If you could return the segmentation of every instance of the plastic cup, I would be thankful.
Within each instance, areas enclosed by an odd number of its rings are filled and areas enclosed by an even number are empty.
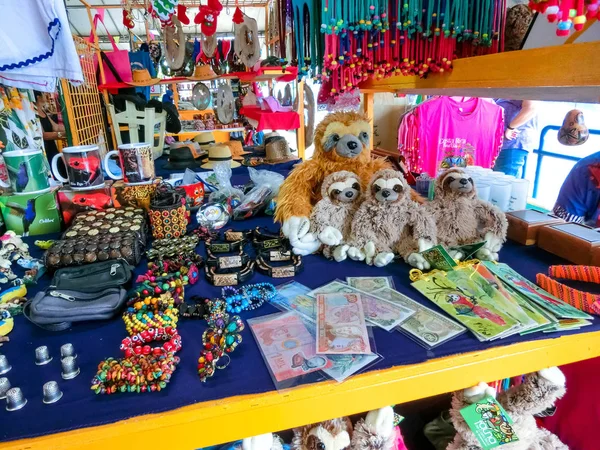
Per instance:
[[[517,211],[526,209],[529,191],[529,180],[523,179],[517,179],[512,182],[512,186],[510,199],[508,209],[508,211]]]
[[[490,194],[490,202],[498,207],[502,211],[507,212],[509,204],[512,190],[512,184],[508,182],[502,181],[496,181],[491,185]]]
[[[481,183],[481,184],[476,185],[477,193],[478,198],[484,201],[488,202],[490,199],[491,189],[491,185],[489,184],[485,184]]]

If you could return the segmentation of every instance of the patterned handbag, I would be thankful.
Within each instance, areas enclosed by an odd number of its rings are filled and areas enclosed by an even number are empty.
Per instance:
[[[177,238],[185,236],[189,218],[189,214],[186,209],[185,191],[181,188],[175,188],[168,184],[162,182],[157,188],[151,200],[149,215],[152,234],[155,239],[166,239]]]

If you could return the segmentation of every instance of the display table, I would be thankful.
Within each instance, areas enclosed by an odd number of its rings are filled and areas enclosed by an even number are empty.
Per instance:
[[[19,316],[10,335],[11,341],[0,348],[14,367],[7,375],[14,386],[20,386],[29,402],[23,409],[15,412],[0,411],[0,449],[71,449],[154,448],[191,449],[340,416],[456,390],[484,381],[519,375],[553,365],[560,365],[600,355],[600,324],[596,319],[592,325],[579,331],[547,334],[537,333],[523,337],[515,336],[489,343],[481,343],[469,332],[428,352],[401,333],[374,329],[377,351],[384,357],[365,373],[353,377],[341,384],[331,381],[309,384],[284,392],[277,392],[249,328],[243,331],[243,342],[231,356],[230,366],[202,384],[196,373],[196,363],[206,322],[197,320],[182,320],[178,326],[183,342],[180,364],[167,388],[159,393],[97,396],[90,389],[90,382],[100,361],[108,356],[121,357],[119,346],[126,333],[120,317],[110,321],[76,325],[70,330],[58,333],[41,330]],[[377,268],[353,261],[338,263],[315,255],[304,258],[304,271],[294,279],[312,288],[337,278],[343,279],[347,276],[392,275],[397,289],[430,307],[436,307],[411,287],[408,277],[409,267],[403,263]],[[539,249],[508,243],[501,253],[501,259],[532,280],[550,264],[563,261]],[[75,380],[63,381],[60,377],[59,347],[66,342],[74,343],[82,373]],[[42,404],[42,384],[52,380],[57,380],[65,395],[57,404]],[[186,295],[218,296],[220,290],[208,284],[202,276],[199,283],[186,289]],[[39,367],[34,365],[34,349],[40,345],[47,345],[54,360],[48,365]],[[271,218],[261,217],[230,225],[238,230],[268,225],[274,230]],[[256,310],[240,314],[244,320],[278,311],[267,304]],[[288,280],[274,280],[257,273],[248,282],[266,281],[277,284]],[[234,185],[244,180],[245,167],[234,171]],[[40,288],[48,285],[48,276],[40,281]],[[144,272],[144,259],[135,274]],[[166,176],[159,161],[157,171]]]

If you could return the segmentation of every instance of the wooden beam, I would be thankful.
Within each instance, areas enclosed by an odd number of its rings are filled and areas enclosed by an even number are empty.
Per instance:
[[[298,81],[297,84],[297,98],[299,119],[300,125],[296,131],[298,154],[304,161],[306,148],[305,141],[305,127],[304,104],[304,81]]]
[[[455,60],[452,72],[440,74],[431,74],[425,79],[415,77],[396,76],[379,80],[369,80],[361,85],[361,89],[392,90],[402,93],[433,95],[456,95],[498,97],[518,99],[558,100],[567,101],[594,102],[600,101],[600,41],[586,43],[574,44],[510,52]]]
[[[371,149],[373,149],[375,139],[374,130],[374,92],[365,92],[363,95],[363,112],[370,120],[371,134],[371,138],[369,144]]]
[[[488,382],[532,372],[554,365],[558,366],[593,357],[600,356],[600,331],[519,343],[429,360],[418,364],[401,366],[354,376],[341,383],[331,381],[305,385],[281,392],[273,391],[202,402],[166,412],[136,417],[110,424],[23,440],[0,443],[0,450],[105,450],[109,448],[123,448],[125,443],[135,442],[135,448],[160,448],[181,449],[205,447],[277,430],[283,430],[336,417],[353,414],[466,388],[482,381]]]

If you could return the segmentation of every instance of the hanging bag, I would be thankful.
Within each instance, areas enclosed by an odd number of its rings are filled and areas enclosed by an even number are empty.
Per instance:
[[[132,82],[132,75],[128,51],[119,49],[113,37],[111,36],[102,19],[97,13],[94,18],[94,29],[97,29],[98,22],[102,23],[106,31],[114,51],[100,51],[102,60],[102,65],[106,84],[121,82]],[[97,72],[98,70],[98,62],[96,54],[93,61]],[[90,32],[89,42],[94,43],[93,32]],[[97,84],[104,84],[100,78]]]

